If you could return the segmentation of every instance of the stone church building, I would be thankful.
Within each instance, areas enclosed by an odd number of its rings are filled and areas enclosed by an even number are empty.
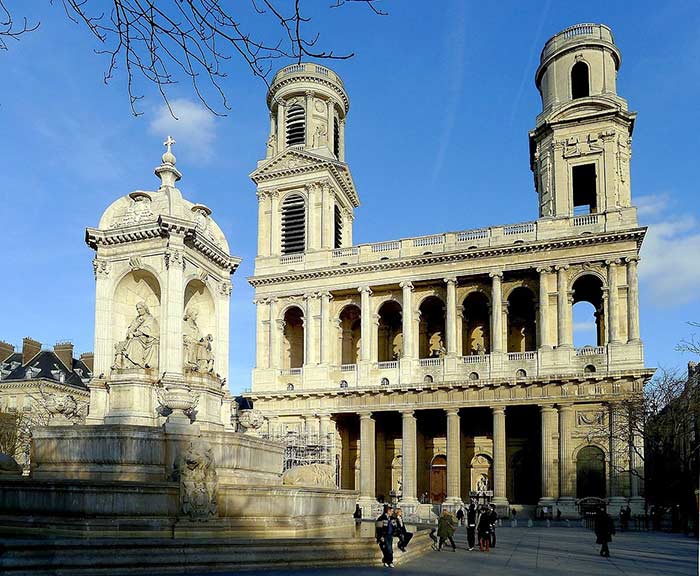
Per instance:
[[[639,325],[637,265],[645,228],[639,226],[631,195],[630,170],[631,140],[636,116],[615,89],[621,56],[608,26],[582,23],[558,33],[545,44],[534,80],[543,104],[528,139],[539,214],[538,220],[364,244],[353,244],[354,211],[361,201],[344,154],[349,98],[342,80],[329,68],[304,62],[278,71],[269,89],[270,131],[266,155],[251,176],[258,188],[258,250],[253,277],[257,315],[256,361],[250,398],[265,419],[262,432],[270,436],[312,435],[333,440],[340,487],[358,490],[365,515],[379,499],[395,495],[409,511],[422,503],[457,505],[481,489],[498,505],[556,505],[566,514],[575,513],[575,500],[591,496],[607,498],[611,506],[628,503],[636,510],[643,506],[639,446],[623,446],[607,433],[612,404],[641,390],[654,371],[645,367]],[[595,313],[596,344],[577,349],[573,344],[573,307],[586,302]]]

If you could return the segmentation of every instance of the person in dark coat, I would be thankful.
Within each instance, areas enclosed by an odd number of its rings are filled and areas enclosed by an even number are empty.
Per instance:
[[[456,550],[456,546],[453,537],[456,527],[456,519],[446,510],[444,510],[438,521],[438,527],[437,534],[439,541],[438,549],[441,550],[446,539],[450,542],[454,553]]]
[[[403,517],[401,508],[397,508],[395,512],[396,525],[397,529],[398,543],[398,548],[403,552],[405,552],[407,546],[412,538],[413,533],[408,531],[406,528]]]
[[[477,518],[477,508],[474,502],[472,501],[469,506],[466,513],[467,538],[468,542],[468,546],[469,552],[473,550],[475,543],[475,538]]]
[[[460,506],[460,507],[456,514],[456,517],[459,523],[459,525],[463,525],[464,521],[464,511],[462,506]]]
[[[609,557],[610,555],[608,544],[612,539],[612,537],[615,533],[614,523],[611,517],[606,513],[604,508],[601,507],[596,514],[594,524],[594,529],[596,536],[596,543],[601,545],[600,555],[604,557]]]
[[[496,527],[498,519],[498,515],[496,510],[495,505],[491,504],[489,510],[489,517],[491,525],[490,542],[490,547],[495,549],[496,545]]]
[[[480,511],[477,522],[477,532],[479,540],[479,550],[488,552],[490,547],[491,520],[490,516],[490,512],[486,506],[483,506]]]
[[[383,556],[383,564],[389,567],[393,567],[393,538],[396,533],[396,521],[393,515],[393,510],[391,505],[385,504],[383,508],[383,513],[375,520],[375,537]]]

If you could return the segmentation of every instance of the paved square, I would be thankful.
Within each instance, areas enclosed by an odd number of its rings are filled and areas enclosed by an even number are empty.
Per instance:
[[[448,548],[440,552],[429,552],[417,560],[389,569],[380,567],[329,569],[279,570],[265,572],[271,576],[294,575],[318,576],[335,575],[359,576],[389,572],[408,575],[438,574],[442,576],[473,574],[480,576],[498,576],[542,573],[548,576],[615,574],[635,576],[670,576],[681,575],[696,576],[698,572],[698,541],[681,535],[647,532],[632,532],[618,533],[610,544],[611,558],[605,559],[600,557],[593,532],[582,528],[503,528],[498,529],[497,547],[488,553],[467,550],[465,528],[459,528],[456,540],[458,548],[455,553]]]

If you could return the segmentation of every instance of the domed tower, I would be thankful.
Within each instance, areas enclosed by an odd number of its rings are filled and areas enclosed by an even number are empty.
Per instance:
[[[349,101],[341,80],[331,69],[315,64],[303,63],[284,67],[274,77],[266,99],[270,113],[270,133],[267,141],[266,156],[251,175],[258,188],[259,210],[258,254],[256,268],[284,263],[284,259],[298,261],[301,253],[351,246],[353,212],[359,201],[345,158],[344,130]]]
[[[537,117],[535,129],[530,132],[530,157],[539,199],[539,217],[544,218],[573,217],[600,213],[619,212],[616,223],[636,225],[636,212],[631,207],[629,167],[631,140],[636,114],[628,111],[626,100],[617,94],[616,81],[622,55],[614,42],[611,30],[603,24],[579,24],[568,28],[554,36],[545,44],[534,80],[542,98],[542,111]]]

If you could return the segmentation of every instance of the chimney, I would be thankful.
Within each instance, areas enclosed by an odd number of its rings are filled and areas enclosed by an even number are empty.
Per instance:
[[[94,370],[94,352],[88,352],[80,354],[80,359],[86,366],[91,374]]]
[[[72,342],[67,341],[65,342],[57,342],[54,347],[54,352],[59,359],[64,365],[68,371],[72,371],[73,351],[73,346]]]
[[[10,344],[0,340],[0,362],[7,360],[14,352],[14,346]]]
[[[35,356],[40,352],[42,346],[41,342],[35,340],[28,337],[24,337],[22,345],[22,364],[25,365]]]

